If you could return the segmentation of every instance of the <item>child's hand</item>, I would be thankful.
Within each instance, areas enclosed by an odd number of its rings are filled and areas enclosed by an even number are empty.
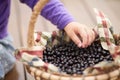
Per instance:
[[[80,47],[84,48],[88,46],[93,42],[95,38],[95,34],[93,30],[86,26],[82,24],[80,24],[76,22],[72,22],[68,24],[64,29],[69,37],[74,41],[74,43],[78,45],[78,47]]]

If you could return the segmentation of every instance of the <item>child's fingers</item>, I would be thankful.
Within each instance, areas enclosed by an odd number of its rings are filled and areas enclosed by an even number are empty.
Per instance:
[[[79,47],[83,46],[82,45],[81,41],[77,35],[76,36],[75,32],[71,32],[71,33],[70,37],[75,44]]]
[[[79,35],[81,36],[82,42],[82,46],[83,48],[86,47],[89,40],[89,37],[85,29],[79,31]]]
[[[87,40],[88,38],[88,41],[86,47],[90,45],[92,45],[90,44],[94,41],[95,37],[94,33],[92,29],[87,29],[86,32],[88,36]]]
[[[91,43],[90,44],[94,41],[96,36],[94,35],[96,35],[92,29],[91,31]]]

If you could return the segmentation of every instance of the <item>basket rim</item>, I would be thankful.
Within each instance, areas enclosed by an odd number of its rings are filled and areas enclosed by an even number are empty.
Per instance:
[[[65,75],[53,73],[46,72],[41,70],[34,67],[30,67],[26,65],[25,66],[25,67],[30,74],[30,70],[29,72],[30,69],[34,69],[34,74],[37,75],[33,77],[40,77],[50,80],[102,80],[114,78],[120,76],[120,67],[114,70],[107,73],[103,73],[95,75],[71,75],[67,74]]]

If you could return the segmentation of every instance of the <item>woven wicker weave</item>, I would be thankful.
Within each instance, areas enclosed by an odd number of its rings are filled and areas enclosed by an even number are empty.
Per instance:
[[[95,75],[92,74],[88,75],[74,75],[72,76],[67,74],[63,74],[58,72],[50,72],[43,70],[45,69],[40,68],[32,67],[28,65],[25,64],[26,71],[33,77],[36,79],[34,80],[119,80],[120,72],[120,68],[118,67],[112,71],[107,73],[103,73]],[[18,50],[21,51],[27,52],[30,51],[37,51],[37,50],[34,49],[35,45],[34,38],[34,34],[33,36],[34,32],[35,23],[37,19],[37,18],[40,13],[42,9],[46,4],[48,1],[49,0],[39,0],[37,4],[35,6],[33,10],[33,12],[30,20],[28,32],[28,41],[27,39],[28,48],[20,49]],[[114,35],[117,41],[118,40],[119,40],[119,42],[117,43],[118,45],[120,41],[120,40],[116,35]],[[39,52],[43,49],[39,50],[38,51],[39,53]],[[16,53],[18,53],[17,51]],[[37,53],[36,55],[38,55]],[[39,57],[41,57],[40,55]]]

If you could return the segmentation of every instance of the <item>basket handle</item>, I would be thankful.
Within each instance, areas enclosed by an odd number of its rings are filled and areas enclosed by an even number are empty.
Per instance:
[[[34,31],[35,25],[38,15],[40,15],[40,13],[43,7],[47,4],[49,0],[39,0],[36,4],[33,9],[32,15],[29,22],[28,31],[27,45],[30,49],[30,47],[34,46]]]

